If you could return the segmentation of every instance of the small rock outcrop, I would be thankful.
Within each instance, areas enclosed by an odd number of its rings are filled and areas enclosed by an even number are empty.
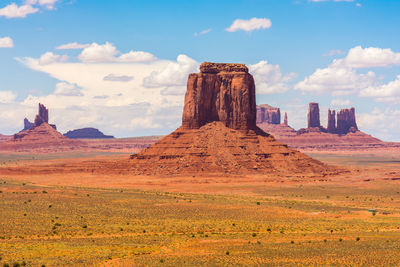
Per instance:
[[[328,119],[327,132],[330,133],[336,133],[336,111],[334,110],[330,110],[329,108],[328,113]]]
[[[309,103],[308,120],[308,128],[320,127],[320,117],[319,104],[317,103]]]
[[[208,123],[215,121],[221,121],[226,127],[238,130],[247,130],[256,128],[256,114],[255,85],[253,77],[248,72],[248,68],[243,64],[223,64],[206,62],[201,64],[199,73],[190,74],[188,79],[182,121],[182,127],[186,129],[197,129]]]
[[[355,116],[355,107],[348,109],[342,109],[338,112],[337,117],[337,133],[340,134],[346,134],[350,132],[354,132],[358,131],[358,129]]]
[[[24,120],[24,127],[22,131],[28,130],[34,126],[34,123],[30,122],[26,117]]]
[[[262,104],[257,106],[257,121],[256,119],[257,124],[263,123],[265,122],[271,124],[280,124],[281,122],[281,116],[280,109],[271,106],[266,104]]]
[[[288,119],[287,112],[285,112],[284,119],[284,125],[288,126]]]
[[[110,139],[114,138],[114,136],[106,135],[105,136],[102,132],[95,128],[81,128],[83,129],[78,129],[70,131],[69,131],[63,135],[65,136],[72,139]]]

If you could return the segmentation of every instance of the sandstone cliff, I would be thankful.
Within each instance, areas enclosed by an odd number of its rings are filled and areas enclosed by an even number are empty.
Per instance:
[[[220,121],[226,126],[230,128],[244,130],[256,128],[256,116],[255,85],[252,75],[249,74],[246,66],[242,64],[217,64],[205,62],[200,67],[200,73],[190,74],[187,83],[187,91],[185,97],[185,102],[182,121],[182,127],[186,129],[197,129],[210,122],[216,121]]]
[[[317,103],[309,103],[308,120],[308,128],[320,127],[320,117],[319,104]]]

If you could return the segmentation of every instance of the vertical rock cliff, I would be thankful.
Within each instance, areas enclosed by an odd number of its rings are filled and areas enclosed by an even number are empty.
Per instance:
[[[265,122],[271,124],[280,124],[281,122],[281,118],[280,109],[271,106],[266,104],[261,104],[263,105],[259,105],[256,107],[257,111],[257,124],[263,123]]]
[[[308,128],[320,127],[320,118],[319,107],[318,103],[311,103],[309,104],[308,119]]]
[[[329,108],[328,113],[328,119],[327,132],[330,133],[336,133],[336,111],[334,110],[330,110]]]

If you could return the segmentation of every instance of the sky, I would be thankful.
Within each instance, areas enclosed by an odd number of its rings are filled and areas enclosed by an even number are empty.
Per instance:
[[[12,134],[22,130],[24,117],[33,121],[39,101],[49,108],[50,123],[55,123],[61,133],[78,128],[93,127],[117,137],[125,137],[166,134],[180,126],[188,73],[199,72],[199,65],[204,61],[243,63],[247,65],[256,82],[257,103],[280,107],[282,112],[287,112],[290,125],[296,129],[306,127],[308,102],[319,102],[321,112],[321,124],[326,125],[328,108],[338,110],[355,106],[358,126],[362,131],[386,141],[400,141],[400,7],[400,0],[267,0],[115,0],[111,1],[87,0],[0,0],[0,134]]]

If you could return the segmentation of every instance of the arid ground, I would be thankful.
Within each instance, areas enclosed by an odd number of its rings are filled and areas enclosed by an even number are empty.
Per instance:
[[[332,177],[254,175],[250,176],[225,176],[210,175],[169,177],[137,176],[130,175],[126,168],[129,164],[129,154],[85,153],[79,154],[70,152],[44,155],[0,154],[0,264],[24,263],[29,266],[85,265],[90,266],[165,266],[199,266],[232,265],[251,266],[302,265],[315,266],[322,265],[345,266],[396,266],[400,261],[400,153],[380,154],[319,153],[310,155],[347,171]]]

